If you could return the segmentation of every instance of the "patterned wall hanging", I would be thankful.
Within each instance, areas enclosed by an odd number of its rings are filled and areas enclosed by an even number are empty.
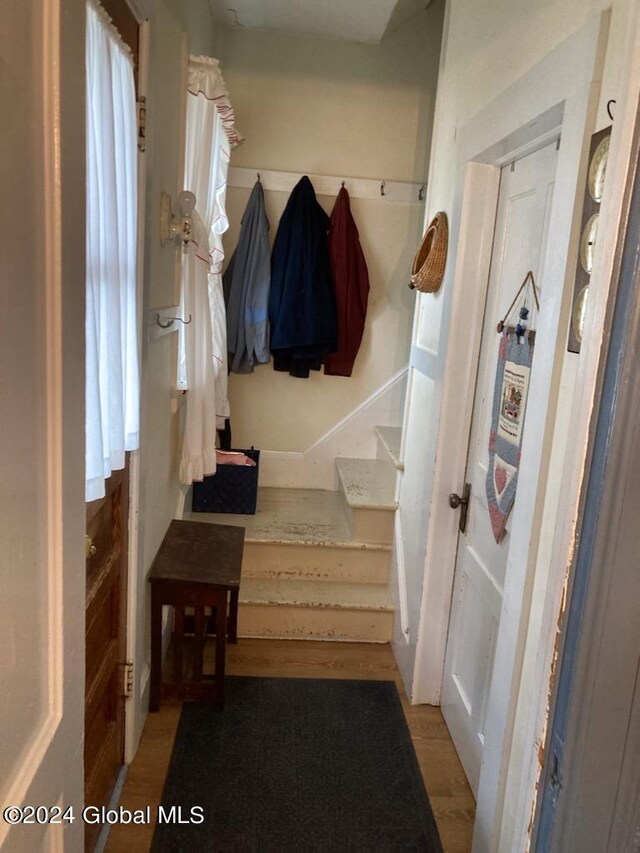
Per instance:
[[[486,488],[490,518],[494,536],[497,543],[503,538],[507,519],[515,500],[520,461],[522,437],[536,332],[527,330],[528,309],[526,305],[526,287],[531,284],[537,310],[539,305],[533,273],[529,271],[504,318],[498,325],[497,330],[501,335],[498,355],[489,443],[489,463],[486,481]],[[504,325],[523,290],[525,298],[519,312],[519,322],[515,328]]]

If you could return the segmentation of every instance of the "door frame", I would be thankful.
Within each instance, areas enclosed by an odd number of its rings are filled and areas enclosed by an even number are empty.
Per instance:
[[[452,286],[452,311],[440,334],[447,335],[449,328],[466,328],[467,346],[448,349],[444,373],[433,485],[428,524],[424,582],[413,689],[413,701],[438,703],[441,689],[457,547],[457,516],[448,508],[447,495],[463,482],[466,459],[482,319],[487,287],[501,167],[563,134],[550,221],[548,250],[541,282],[562,281],[564,286],[543,301],[536,350],[536,370],[532,375],[531,394],[548,404],[539,411],[530,412],[523,440],[522,480],[531,482],[530,500],[521,500],[512,519],[513,532],[494,667],[502,684],[492,683],[489,696],[485,750],[479,790],[474,844],[477,851],[495,848],[501,823],[500,794],[504,787],[519,681],[518,673],[532,602],[531,593],[544,500],[566,330],[570,311],[571,281],[579,228],[576,199],[579,179],[584,173],[589,136],[594,128],[609,25],[609,12],[603,13],[564,42],[459,130],[456,150],[457,182],[450,255],[457,257]],[[492,707],[506,678],[510,688],[509,708]],[[577,503],[577,492],[564,493],[568,505]],[[455,240],[457,220],[460,224],[458,245]]]
[[[531,149],[500,169],[490,167],[486,177],[499,180],[496,215],[489,254],[491,267],[486,288],[480,289],[485,301],[478,308],[480,322],[475,324],[474,356],[478,353],[462,386],[474,390],[466,397],[473,410],[467,416],[470,427],[463,482],[470,488],[470,526],[457,536],[455,576],[441,696],[441,709],[473,791],[477,793],[483,749],[483,726],[491,683],[497,623],[503,606],[504,574],[514,542],[512,535],[496,545],[489,522],[489,508],[485,492],[487,450],[499,337],[495,323],[504,314],[527,270],[521,251],[523,242],[538,284],[543,284],[542,302],[554,296],[554,290],[563,285],[544,280],[550,217],[558,167],[560,131],[549,118],[550,129],[541,133],[527,148]],[[475,643],[463,639],[465,621],[474,613],[482,615],[481,621],[487,634],[474,654]],[[519,480],[517,500],[533,505],[535,498],[535,483]],[[536,433],[544,414],[535,399],[529,398],[527,418]],[[514,509],[507,529],[512,532],[513,520],[523,516]],[[502,679],[500,686],[503,701],[510,685]],[[473,688],[459,672],[459,664],[473,682]],[[533,373],[537,363],[537,346],[533,356]],[[532,326],[541,334],[536,315]],[[487,204],[494,202],[494,195],[487,193]],[[461,491],[457,484],[451,483],[451,491]],[[479,669],[486,675],[479,682]],[[491,575],[488,580],[481,566]],[[471,659],[478,662],[469,669]]]
[[[133,665],[133,686],[125,704],[125,734],[124,757],[125,765],[129,765],[135,756],[141,732],[141,712],[140,702],[142,674],[137,671],[137,655],[138,633],[145,630],[145,626],[139,624],[137,603],[140,592],[140,569],[139,564],[141,557],[139,522],[140,512],[140,447],[129,454],[129,465],[128,574],[126,600],[127,613],[126,646],[127,663]],[[142,400],[143,367],[144,297],[147,163],[145,151],[138,151],[138,209],[137,278],[138,342],[138,358]],[[149,20],[143,19],[135,2],[128,1],[128,6],[139,24],[138,77],[137,98],[148,98],[149,84]]]

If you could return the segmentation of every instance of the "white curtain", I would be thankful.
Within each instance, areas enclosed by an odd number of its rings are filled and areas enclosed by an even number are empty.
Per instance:
[[[226,187],[231,147],[241,141],[233,123],[233,114],[217,61],[206,57],[190,57],[186,125],[185,188],[195,193],[198,218],[202,231],[184,261],[182,269],[182,316],[192,315],[192,322],[180,329],[178,369],[178,387],[189,389],[180,463],[180,481],[187,484],[215,472],[215,430],[230,414],[227,387],[228,368],[227,363],[226,316],[222,287],[222,270],[224,255],[222,237],[229,225],[225,210]]]
[[[105,481],[113,470],[124,468],[126,451],[137,449],[139,440],[139,388],[136,307],[137,205],[137,125],[133,63],[129,52],[101,6],[93,0],[88,0],[86,27],[87,172],[86,291],[86,501],[94,500],[105,495]]]
[[[208,283],[210,263],[210,255],[207,229],[196,208],[192,215],[192,228],[195,241],[183,259],[181,281],[181,316],[192,318],[191,322],[180,330],[179,348],[182,376],[179,380],[179,387],[188,388],[179,470],[180,483],[186,484],[202,480],[204,476],[212,474],[216,471],[216,432],[215,375],[213,365],[211,322]]]

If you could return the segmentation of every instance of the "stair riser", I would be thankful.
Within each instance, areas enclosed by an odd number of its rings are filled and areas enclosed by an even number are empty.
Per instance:
[[[394,461],[391,456],[386,446],[382,440],[377,436],[376,455],[376,460],[383,461],[395,465]]]
[[[278,639],[299,639],[352,642],[387,642],[391,640],[393,624],[393,613],[389,611],[375,611],[303,607],[291,605],[249,604],[240,602],[239,610],[238,633],[240,637],[252,637]]]
[[[391,544],[393,536],[395,510],[352,508],[347,506],[346,510],[348,514],[352,540],[370,544]]]
[[[245,542],[242,577],[288,580],[313,580],[384,584],[388,583],[390,564],[390,551],[369,550],[358,548],[338,548],[322,546],[272,543]]]

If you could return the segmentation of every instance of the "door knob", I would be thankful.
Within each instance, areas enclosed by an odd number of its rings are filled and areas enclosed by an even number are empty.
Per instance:
[[[456,493],[451,493],[448,498],[449,506],[453,509],[461,509],[459,521],[459,529],[461,533],[464,533],[466,529],[466,525],[471,487],[471,483],[465,483],[462,495],[461,496]]]
[[[466,505],[468,502],[468,498],[462,497],[455,493],[451,493],[449,496],[449,506],[453,509],[457,509],[462,505]]]

